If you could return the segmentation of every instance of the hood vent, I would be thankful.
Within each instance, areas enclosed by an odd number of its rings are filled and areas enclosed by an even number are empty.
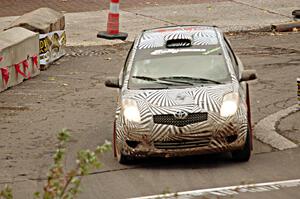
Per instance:
[[[190,39],[170,39],[172,40],[168,40],[166,43],[166,47],[169,48],[176,48],[189,47],[193,44],[192,43]]]

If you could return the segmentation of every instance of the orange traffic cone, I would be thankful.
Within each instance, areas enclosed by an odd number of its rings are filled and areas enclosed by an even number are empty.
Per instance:
[[[110,3],[110,10],[108,16],[107,27],[107,31],[102,31],[97,34],[97,37],[107,39],[117,39],[126,40],[126,39],[128,35],[127,33],[119,32],[119,0],[111,0]]]

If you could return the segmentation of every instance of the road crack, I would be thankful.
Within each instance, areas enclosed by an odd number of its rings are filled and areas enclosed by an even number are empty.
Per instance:
[[[111,169],[96,171],[88,173],[86,176],[90,176],[102,174],[107,173],[123,171],[131,170],[139,168],[142,168],[142,166],[134,166],[132,167],[128,167],[117,169]],[[23,180],[16,180],[4,182],[0,182],[0,184],[9,184],[18,182],[31,181],[46,181],[47,179],[47,177],[40,177],[34,178],[28,177],[30,178],[27,178]]]
[[[138,16],[140,16],[154,20],[159,21],[165,23],[167,23],[173,25],[178,25],[178,24],[173,22],[162,19],[157,18],[152,16],[142,14],[135,12],[134,12],[127,10],[123,10],[125,9],[121,10],[129,13],[134,14]]]
[[[289,16],[273,11],[268,9],[255,6],[252,5],[247,3],[241,2],[237,0],[230,0],[231,2],[242,5],[250,7],[256,9],[266,12],[268,12],[268,13],[280,16],[285,17],[289,19],[293,19],[291,18],[293,17]]]

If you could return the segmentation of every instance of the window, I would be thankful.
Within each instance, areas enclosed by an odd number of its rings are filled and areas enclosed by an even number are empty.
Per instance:
[[[236,76],[237,77],[239,77],[239,71],[237,59],[234,54],[227,39],[224,37],[226,48],[227,51],[231,60]]]
[[[129,88],[145,88],[148,86],[152,86],[157,84],[157,79],[175,77],[198,78],[207,79],[223,83],[231,81],[230,75],[220,45],[208,45],[206,46],[200,46],[204,48],[195,47],[172,49],[159,48],[155,49],[145,49],[137,51],[132,67],[130,80],[129,83]]]
[[[119,76],[120,81],[122,84],[123,85],[127,69],[129,64],[130,58],[132,55],[132,51],[134,44],[134,42],[130,48],[129,52],[126,58],[124,66]]]

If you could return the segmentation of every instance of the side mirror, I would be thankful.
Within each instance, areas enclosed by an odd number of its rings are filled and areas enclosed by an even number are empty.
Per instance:
[[[109,78],[111,79],[107,79],[105,82],[105,86],[107,87],[116,88],[121,88],[121,85],[119,83],[119,79],[117,78]]]
[[[256,70],[243,70],[241,75],[240,82],[253,80],[257,79]]]

